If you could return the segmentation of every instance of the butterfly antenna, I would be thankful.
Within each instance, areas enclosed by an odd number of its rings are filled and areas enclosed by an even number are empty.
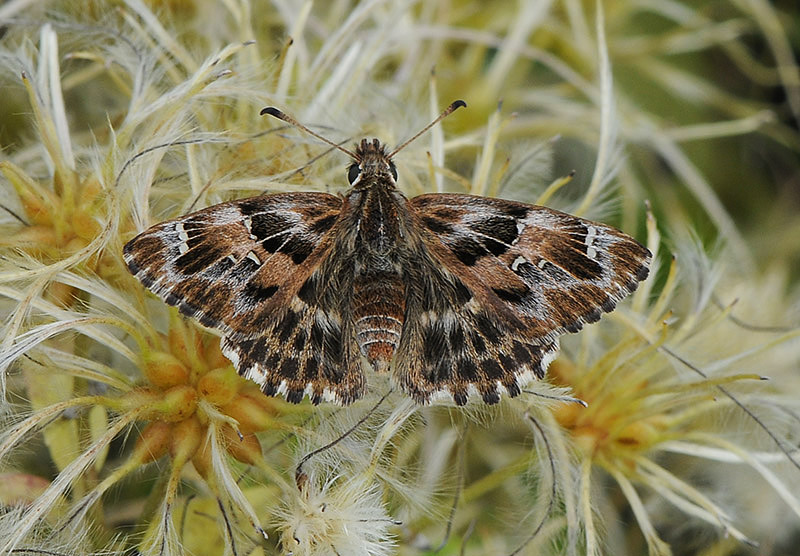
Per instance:
[[[449,105],[438,117],[412,137],[397,147],[389,154],[387,158],[391,159],[394,155],[427,131],[436,124],[460,107],[466,107],[466,103],[462,100],[456,100]]]
[[[355,153],[318,134],[299,122],[293,117],[274,107],[266,107],[260,111],[260,115],[268,114],[276,118],[286,122],[304,131],[314,137],[345,153],[355,160],[359,160]]]

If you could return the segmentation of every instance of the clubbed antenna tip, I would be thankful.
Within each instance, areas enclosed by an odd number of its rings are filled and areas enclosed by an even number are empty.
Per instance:
[[[355,153],[345,148],[318,134],[299,122],[293,117],[274,107],[270,106],[264,108],[260,111],[260,115],[269,115],[286,122],[302,130],[320,140],[345,153],[355,160],[359,160]]]
[[[260,113],[261,116],[268,114],[279,119],[283,120],[285,116],[283,112],[276,108],[269,106],[271,107],[266,107],[261,110]]]
[[[260,111],[260,115],[269,115],[286,122],[308,133],[318,139],[347,154],[354,159],[358,161],[358,157],[351,151],[340,146],[326,138],[321,136],[299,122],[293,117],[274,107],[270,106],[264,108]],[[387,157],[391,158],[397,153],[444,118],[459,108],[468,106],[463,100],[456,100],[449,105],[438,117],[412,137],[394,149]]]
[[[412,137],[404,142],[393,150],[387,157],[391,159],[394,155],[427,131],[433,126],[459,108],[468,106],[463,100],[456,100],[449,105],[438,117]]]

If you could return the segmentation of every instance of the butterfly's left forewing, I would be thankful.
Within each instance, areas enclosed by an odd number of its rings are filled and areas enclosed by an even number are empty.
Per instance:
[[[299,288],[299,276],[306,274],[327,254],[326,236],[336,222],[341,206],[341,198],[321,193],[291,193],[256,197],[215,205],[179,218],[159,223],[140,234],[125,245],[123,255],[130,271],[149,289],[188,316],[196,318],[206,326],[218,328],[231,337],[248,337],[259,333],[270,314]]]
[[[469,392],[479,393],[487,403],[496,402],[503,390],[514,397],[531,377],[542,377],[558,348],[557,337],[566,332],[574,332],[612,309],[646,277],[651,253],[638,242],[614,228],[542,207],[510,201],[457,194],[427,194],[409,200],[409,207],[422,237],[420,260],[429,259],[429,272],[441,292],[462,292],[445,304],[422,311],[413,319],[409,316],[398,356],[397,379],[417,400],[426,401],[443,392],[452,396],[458,404],[464,403]]]

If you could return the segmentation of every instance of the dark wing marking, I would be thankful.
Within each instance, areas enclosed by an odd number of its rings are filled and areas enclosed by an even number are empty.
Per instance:
[[[362,369],[359,351],[351,323],[335,310],[323,311],[320,306],[292,303],[296,309],[288,307],[261,336],[250,339],[225,338],[222,344],[223,353],[231,359],[241,375],[259,384],[266,395],[283,394],[289,402],[299,403],[306,394],[315,405],[324,400],[342,404],[349,404],[362,396],[366,388],[366,383]]]

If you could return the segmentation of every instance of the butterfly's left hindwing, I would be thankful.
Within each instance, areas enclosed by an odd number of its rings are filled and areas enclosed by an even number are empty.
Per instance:
[[[149,289],[188,316],[198,319],[203,325],[219,329],[226,336],[221,347],[241,374],[259,383],[267,394],[281,393],[296,404],[307,393],[315,403],[324,399],[349,404],[363,393],[365,383],[356,346],[342,312],[342,304],[329,298],[317,299],[313,285],[328,281],[324,276],[309,280],[312,274],[330,254],[333,234],[342,208],[342,198],[322,193],[290,193],[262,196],[221,204],[152,227],[130,241],[122,251],[129,270]]]

